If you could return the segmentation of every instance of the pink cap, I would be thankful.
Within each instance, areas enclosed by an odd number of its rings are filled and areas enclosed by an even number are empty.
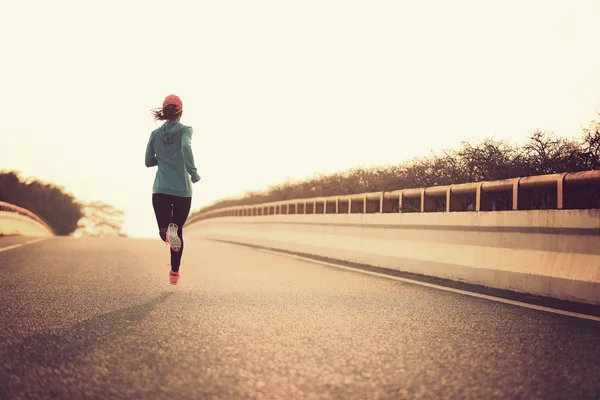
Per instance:
[[[168,105],[172,104],[176,105],[176,110],[182,110],[182,103],[181,99],[177,96],[173,94],[171,94],[164,99],[163,104],[163,108],[167,106]]]

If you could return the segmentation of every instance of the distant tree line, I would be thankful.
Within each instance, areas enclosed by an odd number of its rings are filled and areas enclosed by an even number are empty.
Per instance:
[[[16,171],[0,171],[0,200],[29,210],[46,222],[54,231],[58,235],[68,235],[75,233],[79,236],[98,236],[113,235],[126,236],[122,233],[123,217],[123,211],[117,210],[112,206],[100,201],[85,203],[79,201],[61,187],[33,179],[22,179]]]
[[[265,192],[250,192],[241,198],[220,200],[198,211],[202,212],[225,207],[257,204],[275,201],[405,189],[495,180],[546,174],[600,169],[600,122],[594,120],[582,133],[580,138],[564,138],[548,132],[536,131],[529,135],[524,143],[516,144],[490,138],[477,142],[463,141],[457,150],[446,150],[438,154],[413,159],[397,165],[368,168],[359,168],[328,175],[320,175],[308,180],[297,182],[289,182],[269,187]],[[509,199],[497,198],[495,209],[506,208]],[[542,194],[542,199],[532,199],[538,203],[535,208],[544,208],[544,196],[548,194]],[[589,201],[600,204],[598,191],[588,194],[594,198]]]
[[[18,173],[12,172],[0,172],[0,200],[26,209],[34,213],[42,219],[54,230],[57,235],[68,235],[75,231],[78,227],[78,222],[83,215],[81,206],[72,195],[65,192],[62,188],[55,185],[38,181],[33,179],[25,180],[21,180]]]

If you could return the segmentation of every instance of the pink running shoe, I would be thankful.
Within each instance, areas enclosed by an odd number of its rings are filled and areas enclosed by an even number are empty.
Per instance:
[[[169,274],[169,280],[171,285],[176,285],[178,282],[180,276],[179,272],[174,272],[171,270]]]

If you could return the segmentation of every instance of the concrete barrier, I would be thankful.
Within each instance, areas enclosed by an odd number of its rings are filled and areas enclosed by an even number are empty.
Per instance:
[[[0,235],[17,235],[39,237],[55,235],[50,227],[42,220],[37,216],[29,211],[20,207],[4,202],[0,202]]]
[[[273,215],[209,218],[186,225],[186,235],[267,247],[352,262],[524,293],[600,305],[600,210],[539,210],[519,211],[377,214],[341,214]]]

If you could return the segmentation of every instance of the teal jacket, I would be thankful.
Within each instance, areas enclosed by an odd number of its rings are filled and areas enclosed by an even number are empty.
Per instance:
[[[178,122],[167,122],[151,133],[146,149],[145,164],[148,167],[158,166],[153,186],[153,193],[160,193],[183,197],[192,197],[192,184],[199,181],[200,177],[195,166],[191,143],[193,129]]]

